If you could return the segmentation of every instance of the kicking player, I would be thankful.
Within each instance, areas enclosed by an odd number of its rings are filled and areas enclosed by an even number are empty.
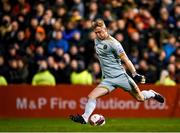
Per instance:
[[[135,82],[140,83],[145,83],[145,77],[137,73],[132,63],[127,56],[121,44],[114,38],[108,34],[108,31],[103,20],[102,19],[98,19],[93,22],[92,27],[93,31],[97,34],[97,39],[95,39],[95,48],[98,58],[100,62],[103,78],[102,82],[88,95],[88,101],[85,107],[85,109],[84,114],[80,115],[70,115],[70,119],[75,122],[82,123],[80,124],[85,124],[87,123],[90,116],[93,112],[96,106],[96,99],[111,92],[112,91],[117,88],[122,88],[135,98],[137,100],[141,102],[152,98],[156,100],[161,103],[165,102],[164,101],[164,98],[158,93],[152,90],[145,90],[141,91]],[[121,61],[123,61],[130,72],[131,72],[133,79],[127,74],[122,64],[121,65]]]

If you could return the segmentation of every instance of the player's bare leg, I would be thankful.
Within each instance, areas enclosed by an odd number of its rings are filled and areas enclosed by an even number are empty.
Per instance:
[[[88,96],[88,102],[86,103],[85,110],[84,114],[82,116],[78,114],[79,115],[71,115],[70,118],[72,120],[75,122],[82,123],[80,124],[85,124],[87,123],[90,116],[94,110],[96,106],[96,99],[107,94],[109,92],[106,88],[99,86],[97,86]]]
[[[162,96],[158,93],[152,90],[146,90],[140,91],[139,87],[134,83],[134,88],[130,93],[133,97],[139,101],[143,101],[142,102],[144,101],[152,98],[161,103],[164,103],[164,99],[163,96]]]
[[[134,86],[133,90],[130,91],[130,94],[137,100],[141,102],[145,101],[145,97],[144,96],[141,92],[139,88],[135,83]]]
[[[96,99],[107,94],[109,92],[107,88],[103,86],[98,86],[93,90],[92,90],[90,94],[89,93],[88,98],[92,99]]]

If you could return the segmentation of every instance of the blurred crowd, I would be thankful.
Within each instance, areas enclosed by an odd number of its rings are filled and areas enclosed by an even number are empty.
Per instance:
[[[180,0],[94,0],[36,0],[1,0],[0,7],[0,84],[15,84],[26,83],[36,85],[42,84],[46,85],[65,84],[98,84],[101,80],[101,69],[96,55],[94,49],[94,44],[93,40],[97,37],[91,29],[91,22],[97,18],[102,18],[105,22],[111,35],[115,37],[123,46],[128,56],[135,66],[139,74],[145,75],[147,79],[147,83],[170,85],[175,85],[180,82],[180,9]]]

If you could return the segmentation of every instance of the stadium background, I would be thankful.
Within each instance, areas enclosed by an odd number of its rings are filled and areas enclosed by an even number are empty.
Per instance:
[[[83,0],[55,0],[51,1],[41,0],[32,1],[28,0],[1,0],[0,9],[0,85],[6,85],[0,88],[1,93],[0,112],[0,130],[3,131],[180,131],[179,119],[173,117],[179,117],[180,97],[179,89],[180,75],[179,77],[180,64],[179,60],[180,52],[179,43],[180,35],[180,0]],[[46,108],[39,112],[28,110],[23,113],[18,111],[16,106],[18,98],[25,98],[35,100],[44,96],[51,97],[55,96],[65,98],[67,92],[76,97],[76,95],[85,97],[91,89],[101,81],[101,72],[97,57],[94,51],[93,40],[96,36],[91,30],[91,22],[97,18],[102,18],[105,22],[111,35],[121,42],[128,56],[135,66],[138,72],[146,76],[148,85],[141,86],[141,90],[150,87],[155,88],[167,97],[167,104],[169,108],[161,111],[161,106],[156,105],[156,103],[152,103],[154,108],[151,111],[158,117],[164,118],[156,118],[146,110],[143,112],[137,112],[137,119],[119,119],[123,117],[127,118],[133,116],[134,111],[128,109],[126,115],[122,115],[123,109],[119,110],[120,114],[116,116],[118,119],[112,118],[111,113],[106,114],[108,122],[103,128],[93,128],[87,125],[83,127],[72,123],[67,119],[24,119],[26,118],[43,117],[42,113],[47,111]],[[127,96],[123,91],[118,94],[112,94],[113,99],[121,96],[121,100],[126,96],[131,100],[133,99]],[[61,110],[56,110],[55,117],[62,118]],[[78,109],[69,113],[76,113],[83,111]],[[48,87],[36,86],[38,85],[52,85]],[[102,109],[99,113],[107,112]],[[48,112],[44,118],[52,118],[47,116]],[[83,89],[82,93],[77,93],[82,91],[77,88]],[[128,110],[132,113],[128,115]],[[154,119],[144,119],[147,117]],[[73,128],[68,128],[70,124]],[[140,125],[144,122],[144,126]],[[159,110],[155,107],[160,107]],[[66,115],[62,116],[67,118]],[[143,116],[144,118],[138,119]],[[71,97],[67,97],[72,100]],[[147,123],[153,123],[148,125]]]

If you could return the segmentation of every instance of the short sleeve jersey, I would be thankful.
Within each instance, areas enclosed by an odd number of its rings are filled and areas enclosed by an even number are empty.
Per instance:
[[[97,54],[98,58],[99,59],[102,71],[102,74],[104,78],[113,78],[117,77],[123,73],[125,73],[125,70],[121,63],[121,58],[120,60],[119,56],[124,50],[121,44],[114,38],[110,36],[109,38],[105,40],[95,39],[95,50]]]

